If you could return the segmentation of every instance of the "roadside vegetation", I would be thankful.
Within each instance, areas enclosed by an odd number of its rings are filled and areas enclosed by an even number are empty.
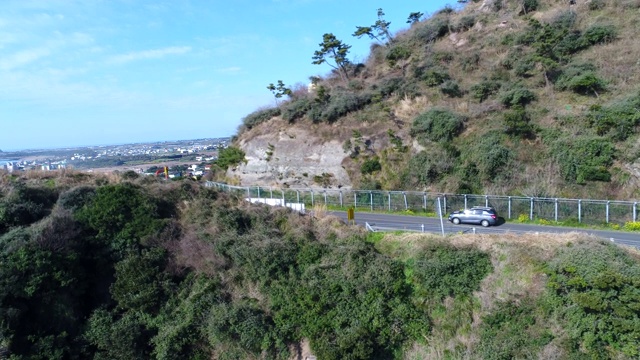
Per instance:
[[[640,9],[636,1],[579,1],[574,5],[551,0],[501,0],[497,1],[461,1],[467,4],[458,11],[447,7],[426,18],[419,12],[408,14],[408,28],[386,22],[384,9],[372,13],[372,25],[354,24],[353,38],[337,39],[331,32],[320,37],[319,49],[313,54],[312,63],[332,68],[326,76],[310,78],[310,85],[288,85],[280,81],[268,86],[278,101],[276,106],[260,109],[246,116],[236,136],[246,142],[268,130],[297,126],[312,130],[321,141],[337,140],[344,144],[345,158],[342,164],[349,174],[354,189],[425,190],[439,192],[551,197],[625,199],[638,197],[637,154],[638,127],[640,120],[640,78],[636,70],[640,47],[631,40],[638,37],[634,14]],[[363,63],[351,62],[349,54],[350,42],[372,41],[370,54]]]
[[[370,233],[318,211],[313,218],[284,209],[252,204],[189,180],[167,181],[152,177],[132,177],[65,172],[0,173],[0,355],[10,359],[176,359],[287,359],[311,353],[322,359],[527,358],[638,358],[640,346],[640,254],[584,235],[464,236],[437,237],[432,235]]]

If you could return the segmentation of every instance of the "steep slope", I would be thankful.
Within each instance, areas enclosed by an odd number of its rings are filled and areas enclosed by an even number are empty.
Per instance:
[[[634,198],[639,196],[640,172],[638,126],[640,119],[640,46],[634,41],[640,34],[640,0],[589,1],[525,0],[487,0],[468,3],[459,13],[448,7],[400,32],[383,44],[373,44],[365,64],[347,64],[345,73],[335,71],[315,81],[311,89],[292,89],[288,99],[275,108],[262,109],[246,116],[234,143],[246,152],[248,163],[228,172],[238,182],[303,186],[349,186],[372,189],[414,189],[463,193],[484,193],[560,197]]]

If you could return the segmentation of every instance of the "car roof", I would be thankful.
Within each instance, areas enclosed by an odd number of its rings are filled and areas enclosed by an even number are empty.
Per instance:
[[[490,210],[494,211],[496,210],[492,207],[480,206],[475,206],[470,208],[471,209],[486,210]]]

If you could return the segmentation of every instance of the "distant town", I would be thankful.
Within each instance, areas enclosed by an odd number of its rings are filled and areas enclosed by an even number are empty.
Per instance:
[[[91,146],[71,148],[33,150],[24,150],[12,152],[0,152],[0,169],[10,172],[35,170],[50,171],[71,168],[84,171],[133,171],[137,173],[155,175],[161,174],[168,177],[185,176],[200,176],[210,169],[210,163],[217,159],[217,151],[228,146],[230,138],[208,138],[204,139],[113,145]]]

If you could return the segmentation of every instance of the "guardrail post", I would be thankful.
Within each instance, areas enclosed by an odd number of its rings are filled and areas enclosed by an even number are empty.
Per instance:
[[[531,198],[530,201],[530,220],[533,221],[533,216],[534,202],[534,198]]]
[[[510,195],[508,198],[508,219],[511,219],[512,205],[512,200]]]
[[[373,210],[373,192],[370,191],[370,208],[372,212]]]
[[[251,197],[250,192],[250,187],[247,187],[247,196],[250,200]]]
[[[633,212],[632,219],[633,217],[633,222],[636,222],[637,220],[637,202],[634,202],[633,207]]]
[[[257,190],[258,198],[261,199],[260,188],[258,185]]]
[[[312,189],[311,192],[311,205],[314,206],[314,193]]]
[[[325,189],[324,192],[324,204],[327,205],[327,193]],[[341,204],[342,206],[342,201]]]
[[[468,206],[467,202],[468,198],[467,194],[464,194],[464,209],[467,209],[468,207]]]
[[[404,200],[405,206],[405,210],[408,210],[408,206],[406,193],[404,191],[403,193]]]
[[[299,190],[296,190],[297,196],[297,203],[300,203],[300,197]]]
[[[556,197],[555,202],[555,221],[557,224],[558,220],[558,200]]]
[[[286,201],[285,198],[285,193],[283,189],[281,189],[282,197],[282,206],[285,206]]]
[[[391,194],[392,193],[388,192],[388,211],[391,212]]]
[[[270,198],[273,199],[273,191],[271,187],[270,188]]]
[[[488,195],[485,195],[485,207],[488,207],[489,205],[488,199]]]
[[[607,201],[606,204],[606,222],[608,225],[609,221],[609,215],[610,201]]]
[[[357,209],[357,192],[354,192],[354,208]]]
[[[426,192],[424,193],[423,194],[423,207],[425,212],[427,212],[427,196]]]
[[[343,207],[343,195],[341,189],[339,192],[340,203],[340,207]],[[326,190],[325,192],[325,205],[326,203]]]
[[[578,201],[578,222],[581,223],[581,219],[582,201],[580,198]]]

